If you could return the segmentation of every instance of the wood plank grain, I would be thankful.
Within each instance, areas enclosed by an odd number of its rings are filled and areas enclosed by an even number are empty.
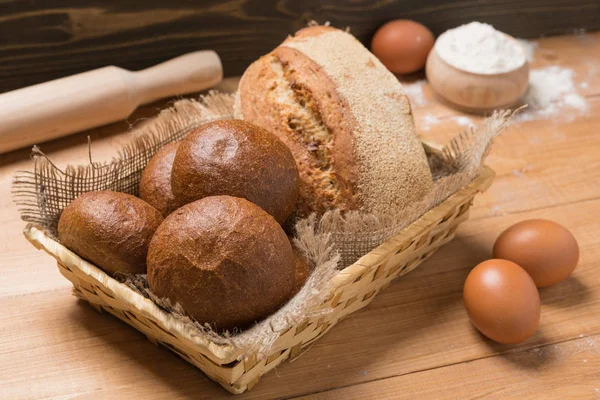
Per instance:
[[[430,27],[435,34],[473,20],[487,22],[510,34],[521,37],[535,37],[570,33],[579,28],[600,29],[600,4],[595,0],[500,0],[482,3],[478,0],[434,0],[426,2],[411,0],[364,2],[337,0],[319,1],[247,0],[190,2],[185,0],[174,0],[166,3],[155,0],[136,0],[124,2],[116,0],[91,0],[84,3],[73,0],[51,0],[41,4],[25,0],[4,0],[0,22],[0,92],[5,91],[112,64],[134,70],[141,69],[184,53],[202,49],[215,49],[223,58],[226,75],[239,75],[255,59],[271,50],[289,34],[304,26],[309,20],[328,21],[339,27],[349,26],[364,44],[369,42],[376,28],[392,18],[407,18],[419,21]]]
[[[140,333],[110,315],[98,313],[86,304],[75,299],[67,289],[24,296],[18,296],[1,300],[3,311],[0,315],[0,389],[0,399],[81,398],[186,398],[193,394],[200,399],[210,399],[210,393],[223,395],[224,391],[199,371],[165,349],[154,346]]]
[[[581,335],[600,334],[600,270],[596,267],[600,252],[600,225],[588,216],[600,210],[600,199],[593,201],[508,216],[469,221],[459,230],[458,237],[423,265],[378,295],[371,305],[341,323],[294,362],[282,364],[275,373],[266,375],[252,391],[239,397],[264,399],[301,395],[439,367],[507,352],[560,342]],[[63,396],[94,388],[96,396],[110,398],[121,396],[136,398],[176,396],[181,392],[206,398],[229,397],[221,388],[204,379],[200,372],[161,349],[156,349],[133,329],[109,316],[96,314],[70,297],[68,289],[50,292],[0,298],[0,309],[9,310],[0,317],[0,360],[11,361],[0,363],[0,391],[9,390],[7,398],[17,398],[32,385],[37,397]],[[531,217],[552,218],[573,230],[581,246],[581,262],[573,276],[563,283],[542,291],[543,308],[540,329],[532,339],[518,346],[497,345],[483,338],[471,327],[461,302],[462,285],[470,268],[490,255],[492,244],[499,232],[516,221]],[[39,371],[33,384],[30,378],[31,370]]]
[[[546,344],[559,342],[582,335],[600,334],[600,321],[596,316],[600,311],[600,271],[597,267],[600,254],[600,244],[596,236],[600,233],[600,225],[588,216],[600,213],[600,199],[592,201],[500,217],[495,217],[466,222],[459,230],[457,238],[434,255],[431,259],[378,295],[368,307],[340,323],[301,357],[292,363],[281,364],[276,374],[266,375],[260,384],[242,398],[263,399],[309,393],[448,365],[515,350],[531,348]],[[471,325],[462,304],[462,285],[470,269],[480,262],[490,257],[493,242],[502,230],[516,222],[528,218],[548,218],[560,222],[573,231],[581,247],[581,262],[572,277],[558,285],[542,290],[542,317],[539,330],[531,339],[517,346],[498,345],[482,337]]]
[[[589,113],[571,121],[543,120],[517,123],[495,140],[493,149],[486,163],[496,171],[497,175],[493,185],[488,191],[476,199],[477,208],[472,211],[472,218],[478,218],[493,215],[501,215],[555,205],[576,202],[597,197],[599,193],[597,183],[600,179],[600,137],[597,132],[600,121],[600,98],[589,98]],[[426,137],[436,139],[447,134],[442,130],[450,125],[445,123],[433,128]]]
[[[419,399],[427,398],[434,399],[517,399],[532,398],[555,399],[600,399],[600,335],[577,339],[552,345],[542,346],[483,359],[406,375],[343,388],[298,398],[309,399],[345,400],[370,398]]]
[[[486,378],[463,366],[476,365],[507,382],[508,394],[519,394],[539,384],[525,379],[520,386],[513,382],[527,373],[516,366],[504,368],[503,364],[513,353],[556,344],[580,337],[600,334],[600,269],[600,228],[594,216],[600,214],[600,187],[597,183],[598,139],[594,133],[600,126],[598,118],[598,100],[593,93],[600,91],[600,84],[594,83],[587,92],[593,114],[567,122],[529,122],[515,126],[499,141],[490,158],[499,175],[495,184],[475,205],[472,219],[459,230],[458,237],[419,268],[381,293],[368,308],[342,322],[296,361],[284,364],[268,375],[253,390],[240,398],[277,398],[302,395],[352,385],[370,385],[389,395],[387,380],[393,389],[407,385],[411,376],[448,368],[443,376],[423,374],[422,386],[414,389],[424,396],[434,389],[436,379],[451,387],[460,383],[449,379],[453,367],[466,383],[473,373],[473,391]],[[15,168],[29,168],[28,152],[24,150],[0,155],[0,310],[0,398],[232,398],[198,370],[163,349],[154,347],[140,334],[111,316],[98,314],[71,296],[68,282],[60,276],[51,258],[31,247],[21,236],[22,224],[10,199],[10,181]],[[462,285],[470,268],[489,256],[493,241],[502,230],[514,222],[531,217],[552,218],[572,229],[581,246],[581,263],[573,277],[556,286],[542,291],[543,309],[541,329],[530,341],[515,347],[500,346],[483,339],[470,325],[460,301]],[[60,166],[87,162],[87,133],[94,137],[94,160],[108,160],[120,145],[128,141],[125,122],[48,143],[43,148]],[[542,41],[541,48],[551,39],[558,46],[575,45],[569,64],[575,68],[578,79],[589,65],[578,65],[577,58],[589,53],[589,48],[566,40],[552,38]],[[443,137],[457,126],[451,111],[427,135]],[[141,109],[130,121],[155,115],[160,104]],[[521,168],[531,161],[536,169],[521,171],[527,180],[512,171]],[[581,360],[570,358],[564,363],[575,372]],[[564,368],[549,360],[542,368]],[[495,206],[510,214],[502,216],[491,210]],[[594,376],[584,373],[587,382],[593,382]],[[505,187],[495,191],[496,185],[507,182]],[[506,188],[511,188],[511,197],[505,196]],[[482,394],[491,388],[482,384]],[[477,364],[487,360],[492,364]]]

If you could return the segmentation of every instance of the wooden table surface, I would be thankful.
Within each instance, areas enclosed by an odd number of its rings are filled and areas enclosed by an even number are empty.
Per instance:
[[[600,34],[540,39],[533,68],[555,65],[574,69],[577,87],[590,106],[585,114],[566,109],[553,119],[517,122],[497,140],[487,163],[498,172],[492,188],[477,198],[469,221],[460,228],[456,238],[421,266],[382,292],[368,307],[344,320],[294,362],[286,362],[265,377],[253,390],[237,398],[398,398],[464,399],[469,398],[567,398],[600,399]],[[21,236],[23,225],[10,195],[13,171],[32,167],[26,150],[0,155],[0,399],[77,398],[139,399],[162,398],[231,398],[229,394],[189,364],[163,348],[155,347],[141,334],[108,314],[101,315],[71,295],[70,283],[60,275],[52,258],[34,248]],[[582,254],[579,266],[570,278],[555,286],[541,290],[542,316],[538,332],[525,343],[514,346],[499,345],[483,338],[471,327],[460,298],[464,279],[472,267],[490,256],[493,241],[505,227],[527,218],[550,218],[570,228],[578,240]],[[166,102],[142,108],[127,121],[44,144],[41,148],[60,166],[87,162],[86,135],[92,136],[94,160],[110,159],[117,148],[128,141],[127,127],[155,114]],[[418,129],[428,139],[443,141],[461,128],[459,114],[432,100],[430,88],[424,87],[426,104],[413,107]],[[224,83],[225,89],[235,87],[235,79]]]

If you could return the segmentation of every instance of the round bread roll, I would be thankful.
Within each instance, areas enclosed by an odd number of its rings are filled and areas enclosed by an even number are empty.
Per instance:
[[[275,136],[257,126],[241,120],[219,120],[201,126],[189,134],[181,143],[174,160],[171,184],[177,202],[181,205],[209,196],[226,195],[244,198],[258,205],[275,218],[279,223],[283,223],[295,208],[298,195],[298,173],[294,159],[288,148]]]
[[[174,196],[171,187],[171,173],[175,154],[179,146],[179,142],[175,142],[162,147],[151,159],[142,172],[139,189],[139,194],[140,198],[147,202],[159,211],[165,217],[177,208]]]
[[[349,33],[326,26],[316,26],[303,29],[287,39],[278,47],[252,64],[243,74],[235,100],[234,115],[264,128],[276,135],[289,147],[296,160],[300,175],[299,214],[305,216],[314,211],[321,213],[332,208],[385,213],[391,208],[402,208],[423,198],[432,188],[432,176],[423,147],[417,136],[409,101],[396,77],[383,66],[380,61]]]
[[[227,196],[213,196],[196,201],[179,208],[166,218],[153,237],[148,252],[148,283],[151,290],[158,296],[180,304],[189,316],[202,323],[207,323],[217,330],[244,328],[276,311],[294,295],[295,263],[293,250],[283,229],[272,217],[259,207],[244,199]]]
[[[58,225],[58,235],[61,243],[66,247],[97,266],[113,276],[116,272],[131,274],[141,274],[146,272],[146,259],[150,240],[163,219],[160,212],[141,199],[128,194],[110,191],[85,192],[69,204],[62,212]]]

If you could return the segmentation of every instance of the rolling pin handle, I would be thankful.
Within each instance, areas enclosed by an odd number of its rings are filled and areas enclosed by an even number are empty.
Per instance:
[[[216,52],[209,50],[193,52],[183,55],[149,68],[133,73],[134,79],[133,89],[140,104],[147,104],[162,98],[176,95],[180,95],[202,91],[214,86],[222,80],[223,74],[222,65],[219,57]]]

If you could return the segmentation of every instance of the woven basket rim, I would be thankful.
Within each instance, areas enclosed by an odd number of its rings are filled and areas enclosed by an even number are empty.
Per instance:
[[[128,305],[140,311],[144,316],[154,318],[184,337],[195,344],[208,348],[215,356],[214,361],[222,364],[224,360],[235,361],[239,355],[239,350],[227,344],[217,344],[202,336],[194,336],[181,320],[161,308],[152,301],[124,284],[111,277],[93,264],[85,260],[49,236],[42,230],[29,222],[24,229],[23,234],[35,247],[45,251],[68,268],[74,268],[79,270],[113,292],[118,297]]]
[[[360,276],[364,271],[367,265],[372,265],[378,263],[380,259],[383,259],[391,247],[410,241],[426,228],[430,223],[434,223],[441,219],[439,215],[445,215],[446,212],[441,213],[442,208],[450,211],[456,203],[460,202],[465,198],[470,197],[477,192],[482,192],[488,189],[496,173],[489,167],[485,164],[478,176],[468,184],[446,199],[437,206],[428,211],[412,223],[360,258],[353,264],[339,271],[333,279],[333,290],[352,282]]]
[[[209,350],[207,356],[217,364],[225,364],[240,360],[245,354],[244,350],[228,344],[218,344],[203,336],[193,335],[193,330],[180,320],[161,308],[152,301],[124,284],[119,282],[91,263],[81,258],[75,253],[69,250],[32,223],[28,223],[23,232],[24,236],[37,248],[45,251],[66,267],[77,269],[111,291],[128,305],[136,309],[144,316],[158,320],[169,330],[178,334],[195,345],[201,346]],[[484,192],[491,184],[495,174],[492,169],[484,165],[479,175],[468,184],[449,197],[437,206],[425,213],[417,220],[396,234],[349,266],[339,271],[333,279],[332,294],[340,287],[353,282],[363,274],[368,265],[372,265],[384,257],[390,248],[412,240],[430,224],[440,220],[447,213],[440,210],[450,211],[458,203],[478,192]]]

